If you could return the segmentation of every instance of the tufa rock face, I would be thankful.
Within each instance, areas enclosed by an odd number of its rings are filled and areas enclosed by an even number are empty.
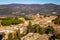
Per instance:
[[[41,35],[37,33],[30,33],[25,36],[20,39],[23,40],[48,40],[49,36],[48,36],[45,34]]]

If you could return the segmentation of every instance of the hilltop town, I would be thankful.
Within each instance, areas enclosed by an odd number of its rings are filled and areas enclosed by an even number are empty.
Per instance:
[[[59,40],[60,38],[60,17],[56,15],[42,15],[38,13],[39,14],[33,15],[22,16],[12,17],[0,17],[0,32],[1,40]]]

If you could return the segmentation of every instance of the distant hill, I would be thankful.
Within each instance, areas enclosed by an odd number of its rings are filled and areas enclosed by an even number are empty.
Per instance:
[[[45,14],[52,14],[52,12],[56,12],[57,16],[58,15],[60,14],[60,5],[52,4],[10,4],[6,5],[0,5],[0,15],[19,15],[30,14],[34,14],[38,13]]]

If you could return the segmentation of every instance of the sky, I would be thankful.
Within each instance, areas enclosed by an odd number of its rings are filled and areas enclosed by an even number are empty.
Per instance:
[[[0,5],[5,4],[10,4],[14,3],[21,4],[44,4],[48,3],[59,4],[60,6],[60,0],[0,0]]]

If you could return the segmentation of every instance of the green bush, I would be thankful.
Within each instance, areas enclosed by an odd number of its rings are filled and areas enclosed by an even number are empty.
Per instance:
[[[1,24],[4,26],[7,26],[12,24],[11,20],[2,20]]]
[[[23,23],[23,21],[17,19],[13,19],[15,20],[12,20],[12,24],[16,24]]]
[[[1,24],[4,26],[8,26],[14,24],[24,23],[23,22],[22,20],[15,19],[11,17],[8,17],[10,18],[6,18],[5,20],[2,20]]]

